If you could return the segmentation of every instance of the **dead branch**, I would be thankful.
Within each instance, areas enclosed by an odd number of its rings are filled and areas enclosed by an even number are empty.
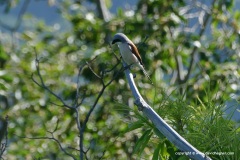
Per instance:
[[[152,107],[148,105],[142,97],[137,88],[134,82],[134,80],[133,76],[130,72],[129,69],[126,69],[125,72],[126,77],[133,95],[135,99],[135,106],[136,104],[140,112],[141,110],[145,116],[150,120],[151,120],[155,127],[171,142],[179,149],[182,151],[190,153],[192,154],[187,155],[191,158],[198,160],[211,160],[211,158],[206,155],[198,150],[188,142],[180,135],[170,126],[151,108]],[[128,66],[124,63],[123,61],[123,65],[126,66]]]

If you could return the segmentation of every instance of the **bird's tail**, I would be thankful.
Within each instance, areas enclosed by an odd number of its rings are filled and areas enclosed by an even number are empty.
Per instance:
[[[152,84],[153,84],[152,80],[151,79],[146,71],[142,65],[141,68],[146,77],[147,77]]]

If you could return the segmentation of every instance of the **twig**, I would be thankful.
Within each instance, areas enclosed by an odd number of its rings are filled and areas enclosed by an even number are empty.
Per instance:
[[[96,0],[98,12],[99,14],[99,18],[103,19],[106,23],[107,22],[111,19],[111,14],[108,10],[106,5],[105,0],[98,0],[97,2]]]
[[[104,150],[101,157],[100,156],[99,160],[103,159],[103,157],[105,154],[106,150]]]
[[[106,23],[108,23],[110,20],[112,16],[111,15],[111,14],[108,9],[106,5],[106,4],[105,0],[98,0],[96,1],[98,13],[100,19],[101,19]],[[111,37],[111,32],[107,31],[106,32],[105,31],[106,35],[104,39],[106,43],[107,42],[110,41]]]
[[[176,53],[176,49],[177,51],[176,47],[172,47],[174,48],[170,48],[169,51],[170,55],[173,55],[176,62],[177,70],[177,76],[178,82],[182,80],[183,78],[183,74],[182,76],[183,72],[183,67],[182,60],[179,54],[178,56]],[[173,41],[173,37],[172,39],[173,35],[171,29],[169,29],[170,35],[172,36],[170,36],[172,41]]]
[[[103,71],[100,76],[93,70],[89,63],[89,62],[87,62],[79,68],[77,80],[77,90],[75,99],[72,106],[67,105],[62,98],[49,89],[44,82],[43,78],[40,72],[40,60],[38,57],[36,50],[35,51],[36,57],[35,62],[36,60],[36,69],[38,77],[40,82],[37,81],[32,74],[31,78],[35,84],[47,91],[56,98],[63,104],[61,105],[57,104],[53,102],[50,102],[53,104],[57,106],[63,106],[72,109],[75,113],[75,119],[79,133],[79,145],[80,159],[82,160],[84,159],[84,154],[87,154],[87,151],[84,151],[83,147],[84,135],[85,129],[88,121],[100,98],[103,94],[105,90],[115,79],[123,70],[123,66],[115,75],[114,74],[111,80],[105,84],[104,80],[105,74],[107,72]],[[94,103],[88,112],[85,119],[84,119],[83,123],[80,123],[80,119],[79,108],[81,104],[82,104],[85,97],[85,92],[80,102],[78,102],[79,96],[79,92],[80,86],[79,81],[81,73],[85,65],[89,66],[88,67],[96,77],[100,79],[102,84],[102,88],[97,97]],[[65,151],[58,140],[53,136],[53,133],[57,130],[58,126],[58,122],[57,125],[54,130],[53,132],[47,131],[51,133],[52,137],[40,137],[30,138],[33,139],[49,139],[53,140],[58,143],[59,146],[64,153],[72,157],[73,159],[73,155],[70,154]],[[120,63],[120,62],[115,65],[114,65],[112,69],[106,71],[108,72],[113,71]],[[92,62],[98,57],[96,57],[90,61],[91,62]],[[86,157],[85,157],[86,160],[88,158]]]
[[[195,56],[196,52],[198,48],[197,46],[194,46],[193,51],[192,49],[191,56],[190,65],[188,69],[187,74],[184,79],[180,81],[181,84],[186,83],[187,79],[188,80],[192,70],[194,64]],[[201,38],[206,29],[207,24],[211,16],[211,13],[206,13],[205,20],[204,18],[203,24],[199,33],[199,37]],[[212,6],[211,12],[212,12],[214,5],[216,1],[217,0],[213,0],[211,7]]]
[[[75,99],[73,103],[75,108],[77,108],[81,106],[85,98],[85,93],[86,93],[85,91],[80,102],[78,103],[79,96],[80,82],[79,84],[80,76],[81,74],[83,69],[85,66],[85,64],[84,64],[80,67],[79,67],[77,79],[77,88],[76,95]]]
[[[72,147],[68,147],[68,148],[73,150],[80,151],[80,150]]]
[[[120,64],[120,60],[117,61],[119,62],[115,64],[111,69],[105,70],[106,73],[111,72],[116,69],[116,67]]]
[[[97,74],[91,67],[87,61],[86,62],[86,63],[88,67],[95,76],[99,79],[103,78]]]
[[[40,62],[38,58],[36,50],[35,51],[36,57],[35,61],[36,65],[35,64],[37,72],[37,73],[40,80],[40,83],[35,80],[34,76],[32,73],[31,78],[35,84],[36,84],[40,87],[47,91],[56,98],[62,103],[64,107],[66,107],[70,109],[74,109],[74,107],[67,105],[61,97],[56,94],[45,85],[44,81],[40,72]]]
[[[59,119],[57,117],[57,120],[55,128],[52,132],[53,133],[57,131],[59,123]]]
[[[115,74],[109,82],[105,84],[103,80],[103,76],[101,79],[102,84],[102,88],[97,97],[94,103],[88,112],[85,119],[84,120],[82,124],[82,127],[78,127],[79,130],[80,128],[80,144],[79,142],[80,150],[80,159],[83,160],[83,153],[84,155],[83,146],[84,134],[86,127],[88,121],[99,100],[103,94],[105,90],[116,78],[124,69],[123,67],[116,73],[118,74]],[[101,75],[104,76],[104,75],[105,74]],[[79,112],[77,111],[76,111],[77,113]],[[77,116],[78,118],[78,113]]]
[[[59,140],[55,138],[53,134],[55,133],[53,132],[48,131],[49,134],[50,132],[51,136],[52,137],[46,137],[48,136],[42,137],[24,137],[18,136],[21,138],[29,139],[40,140],[48,140],[46,139],[52,140],[57,143],[62,152],[63,152],[67,155],[74,159],[75,160],[77,160],[74,156],[66,151],[61,144]]]
[[[83,137],[82,128],[80,123],[79,112],[78,108],[75,108],[75,112],[76,116],[75,119],[77,124],[77,128],[79,132],[80,135],[78,136],[80,136],[79,141],[80,157],[80,160],[83,160],[83,156],[84,152],[83,147]]]

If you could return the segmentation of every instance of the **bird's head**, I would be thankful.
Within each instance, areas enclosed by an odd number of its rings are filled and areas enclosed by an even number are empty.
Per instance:
[[[126,35],[122,33],[118,33],[114,35],[113,39],[112,44],[114,44],[118,42],[123,43],[129,42],[130,41]]]

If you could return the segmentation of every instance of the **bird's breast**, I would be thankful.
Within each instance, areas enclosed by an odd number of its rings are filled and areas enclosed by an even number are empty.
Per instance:
[[[119,46],[120,52],[124,61],[125,62],[129,65],[133,64],[138,63],[138,59],[137,58],[132,52],[128,44],[126,43],[123,43],[119,44]]]

